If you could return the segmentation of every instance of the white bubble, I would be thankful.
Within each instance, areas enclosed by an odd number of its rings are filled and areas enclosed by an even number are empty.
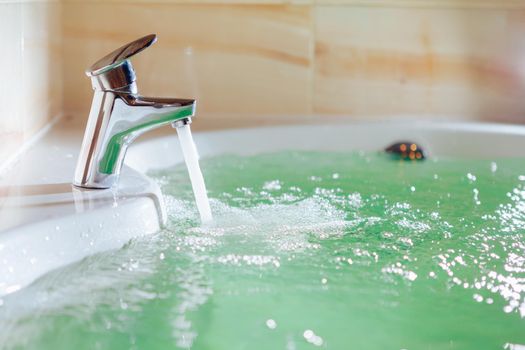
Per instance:
[[[310,340],[314,335],[315,337],[315,333],[311,330],[310,331],[309,329],[304,331],[303,336],[306,340]]]
[[[408,271],[408,274],[407,272],[406,277],[411,281],[412,281],[416,280],[418,276],[417,275],[416,273],[412,271]]]
[[[503,349],[508,350],[525,350],[525,345],[519,344],[506,343],[503,348]]]
[[[276,191],[281,190],[282,186],[279,180],[274,180],[272,181],[268,181],[263,184],[263,189],[269,191]]]
[[[318,346],[322,346],[323,344],[323,339],[321,337],[317,336],[316,336],[312,339],[311,343],[314,345]]]
[[[323,340],[320,336],[316,335],[312,330],[306,330],[303,334],[303,336],[307,342],[308,342],[316,346],[322,346],[324,341]]]
[[[266,322],[266,326],[270,329],[274,329],[278,326],[277,325],[276,321],[272,319],[268,319]]]

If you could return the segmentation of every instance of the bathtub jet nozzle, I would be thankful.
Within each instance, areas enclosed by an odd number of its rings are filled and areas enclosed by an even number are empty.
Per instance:
[[[393,158],[402,160],[419,161],[425,159],[425,153],[421,147],[417,143],[408,141],[403,141],[401,142],[397,142],[385,148],[386,153],[391,155]]]

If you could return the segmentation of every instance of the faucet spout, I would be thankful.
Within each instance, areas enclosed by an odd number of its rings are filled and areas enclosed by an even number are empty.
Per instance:
[[[115,93],[117,98],[114,106],[113,117],[113,127],[116,133],[121,137],[132,135],[136,137],[147,131],[166,124],[173,123],[179,120],[191,118],[195,114],[196,100],[190,99],[144,97],[136,94],[124,93]]]

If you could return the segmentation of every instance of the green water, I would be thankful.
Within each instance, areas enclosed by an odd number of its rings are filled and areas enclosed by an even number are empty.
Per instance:
[[[521,349],[525,344],[525,161],[514,159],[480,160],[440,159],[414,163],[392,160],[381,154],[349,153],[296,153],[288,152],[247,157],[225,156],[201,161],[216,220],[210,227],[200,227],[186,170],[182,167],[151,173],[165,191],[170,221],[164,232],[132,241],[120,250],[99,254],[49,274],[27,288],[0,301],[0,348],[5,349],[287,349]]]

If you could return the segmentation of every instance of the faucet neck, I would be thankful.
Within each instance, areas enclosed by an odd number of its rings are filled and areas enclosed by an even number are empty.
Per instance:
[[[91,79],[93,89],[103,91],[117,91],[122,92],[137,93],[136,80],[136,75],[130,60],[124,60],[121,64],[108,70],[104,70],[100,71],[95,74],[91,72],[87,73],[87,74]]]

